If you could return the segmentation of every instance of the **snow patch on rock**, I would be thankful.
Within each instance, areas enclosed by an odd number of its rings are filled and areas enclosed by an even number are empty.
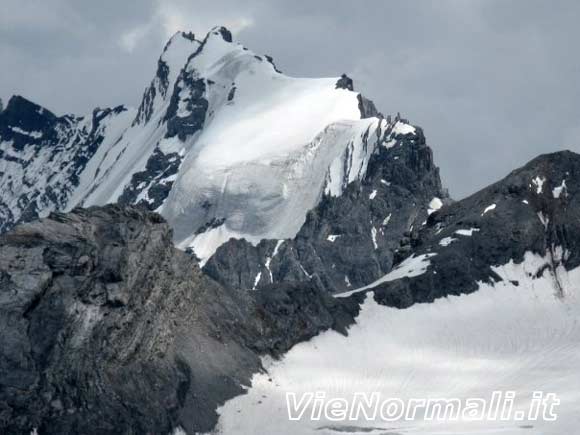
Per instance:
[[[537,194],[541,194],[543,191],[543,186],[546,180],[546,178],[541,176],[536,176],[533,180],[532,178],[532,182],[536,187],[536,192]]]
[[[413,277],[421,275],[426,272],[430,264],[430,258],[434,257],[437,253],[429,253],[427,254],[422,254],[417,256],[413,255],[405,260],[386,275],[380,278],[374,282],[368,285],[351,291],[338,294],[334,297],[347,297],[355,293],[369,290],[383,283],[397,280],[406,277]]]
[[[490,211],[494,210],[496,208],[496,204],[495,203],[486,207],[481,214],[481,217]]]
[[[471,228],[469,229],[464,229],[456,230],[455,233],[456,234],[463,236],[468,236],[468,237],[472,236],[474,232],[478,232],[481,230],[478,228]]]
[[[566,180],[563,180],[560,186],[554,187],[552,191],[553,195],[554,198],[559,199],[562,194],[564,194],[565,197],[567,194]]]
[[[437,197],[434,197],[430,202],[428,206],[428,213],[429,215],[438,210],[443,206],[443,203],[441,199]]]
[[[449,246],[452,242],[456,241],[458,239],[451,237],[445,237],[439,241],[439,245],[445,247]]]

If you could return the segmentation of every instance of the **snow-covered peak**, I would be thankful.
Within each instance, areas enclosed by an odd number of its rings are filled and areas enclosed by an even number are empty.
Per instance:
[[[214,30],[208,34],[197,51],[190,57],[175,86],[172,106],[168,110],[166,117],[169,123],[168,138],[162,145],[175,151],[185,150],[185,157],[179,174],[161,212],[174,224],[176,239],[182,247],[192,246],[204,259],[231,237],[244,237],[256,242],[265,237],[280,238],[293,237],[303,223],[307,211],[315,205],[323,193],[326,175],[334,160],[342,160],[345,148],[357,144],[365,157],[374,148],[361,145],[366,142],[365,134],[380,127],[381,123],[376,119],[361,120],[358,94],[351,90],[336,86],[341,77],[317,79],[288,77],[278,71],[270,60],[223,36],[223,30]],[[197,234],[198,227],[216,219],[224,222],[221,228],[209,228],[206,235]],[[351,181],[358,175],[341,174]],[[335,166],[345,167],[337,161]]]
[[[415,133],[415,129],[398,117],[393,121],[383,118],[371,102],[355,92],[350,78],[345,75],[328,78],[296,78],[287,76],[278,71],[269,57],[257,54],[233,40],[231,33],[223,27],[215,27],[200,41],[192,33],[178,32],[169,40],[159,58],[155,75],[145,91],[138,110],[112,114],[102,125],[102,142],[95,143],[75,168],[75,182],[58,203],[59,208],[70,209],[78,205],[87,206],[117,202],[143,205],[164,215],[174,228],[175,240],[180,247],[193,248],[204,260],[232,236],[258,242],[265,238],[293,238],[305,220],[308,210],[314,208],[325,194],[340,196],[349,183],[364,178],[370,157],[379,146],[392,147],[398,144],[400,137]],[[28,143],[33,140],[52,143],[55,128],[42,121],[42,127],[9,123],[3,138]],[[66,125],[90,119],[69,117],[60,120],[66,133],[59,140],[73,147],[78,129]]]
[[[176,81],[187,60],[200,46],[201,42],[195,39],[193,33],[181,32],[176,32],[169,40],[166,44],[161,55],[158,60],[156,73],[151,83],[145,90],[134,124],[142,124],[148,122],[156,111],[160,110],[164,106],[171,95]]]
[[[194,53],[201,44],[201,42],[195,39],[193,33],[183,32],[180,31],[174,34],[167,43],[160,58],[160,62],[164,63],[169,70],[168,77],[168,83],[173,85],[188,58]]]
[[[231,34],[227,29],[221,27],[214,29],[208,33],[201,43],[199,48],[189,59],[186,68],[186,73],[191,74],[197,77],[208,77],[220,73],[227,76],[244,67],[248,67],[253,64],[257,65],[264,64],[268,66],[267,70],[275,72],[272,64],[265,57],[260,56],[238,43],[233,41]],[[229,66],[228,71],[223,70],[224,66]]]

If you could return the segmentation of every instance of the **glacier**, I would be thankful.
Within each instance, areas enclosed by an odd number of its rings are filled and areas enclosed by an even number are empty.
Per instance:
[[[468,295],[450,296],[402,310],[379,305],[368,292],[356,323],[345,336],[331,330],[296,346],[279,361],[264,359],[265,372],[255,375],[247,394],[228,401],[221,408],[216,434],[313,434],[326,435],[349,434],[459,434],[463,435],[540,433],[547,435],[575,433],[580,421],[577,410],[580,405],[580,379],[577,374],[580,358],[580,300],[577,285],[580,280],[580,267],[569,271],[559,270],[559,278],[565,293],[561,297],[554,276],[544,267],[551,261],[548,257],[527,253],[522,263],[509,262],[493,269],[503,280],[492,284],[480,283],[478,291]],[[356,392],[376,392],[385,398],[398,398],[404,401],[425,398],[489,398],[492,391],[517,391],[514,411],[528,411],[534,390],[556,394],[562,403],[555,408],[559,418],[555,421],[476,421],[472,420],[446,421],[430,421],[419,416],[413,421],[402,420],[394,422],[360,420],[340,422],[326,420],[323,413],[320,421],[310,420],[310,407],[299,421],[289,421],[286,400],[286,392],[300,393],[324,391],[328,400],[335,398],[352,398]],[[415,259],[402,268],[410,278],[421,273],[434,273],[408,267]],[[398,279],[405,275],[395,270]]]

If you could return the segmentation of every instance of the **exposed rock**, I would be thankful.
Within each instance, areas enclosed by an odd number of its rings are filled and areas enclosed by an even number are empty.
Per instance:
[[[205,97],[206,85],[204,79],[197,79],[189,75],[182,72],[180,80],[176,86],[181,86],[172,95],[165,117],[167,124],[167,138],[177,136],[182,142],[202,128],[204,124],[209,103]],[[180,102],[184,105],[183,109],[179,107]],[[187,93],[185,98],[182,93]],[[178,113],[179,109],[183,113]]]
[[[0,238],[0,420],[0,433],[28,435],[35,427],[41,435],[72,433],[95,434],[168,433],[178,425],[192,433],[212,430],[217,418],[216,408],[227,399],[242,393],[252,374],[260,369],[260,354],[280,355],[296,342],[314,336],[321,330],[333,327],[343,332],[359,309],[354,302],[343,303],[317,291],[313,286],[289,286],[249,293],[221,287],[203,275],[190,256],[172,247],[171,230],[159,215],[138,209],[108,206],[103,208],[79,209],[69,214],[54,214],[43,220],[21,225]]]
[[[373,101],[368,99],[359,93],[357,97],[359,102],[359,109],[361,113],[361,118],[366,118],[375,117],[384,118],[383,114],[378,111]],[[391,123],[390,119],[388,123]]]
[[[233,40],[231,32],[226,28],[222,26],[212,28],[211,32],[217,34],[221,35],[223,39],[227,42],[231,43]]]
[[[126,186],[122,194],[119,198],[118,202],[122,204],[134,204],[146,207],[150,210],[155,210],[159,208],[167,197],[171,189],[174,180],[178,173],[182,158],[178,153],[172,153],[166,154],[157,148],[148,160],[144,170],[136,173],[132,176],[130,184]]]

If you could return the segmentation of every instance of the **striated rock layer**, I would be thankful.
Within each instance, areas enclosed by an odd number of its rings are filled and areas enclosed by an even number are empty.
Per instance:
[[[252,294],[223,287],[204,276],[191,257],[173,247],[171,230],[159,215],[132,208],[108,206],[103,208],[77,209],[69,214],[53,214],[47,219],[21,225],[0,238],[0,433],[29,434],[35,427],[41,435],[71,433],[96,434],[168,433],[179,425],[191,433],[210,430],[216,423],[216,408],[227,399],[242,393],[252,374],[261,368],[260,355],[278,356],[299,341],[311,338],[321,330],[333,328],[343,332],[358,310],[356,304],[337,301],[312,286],[286,286]]]

